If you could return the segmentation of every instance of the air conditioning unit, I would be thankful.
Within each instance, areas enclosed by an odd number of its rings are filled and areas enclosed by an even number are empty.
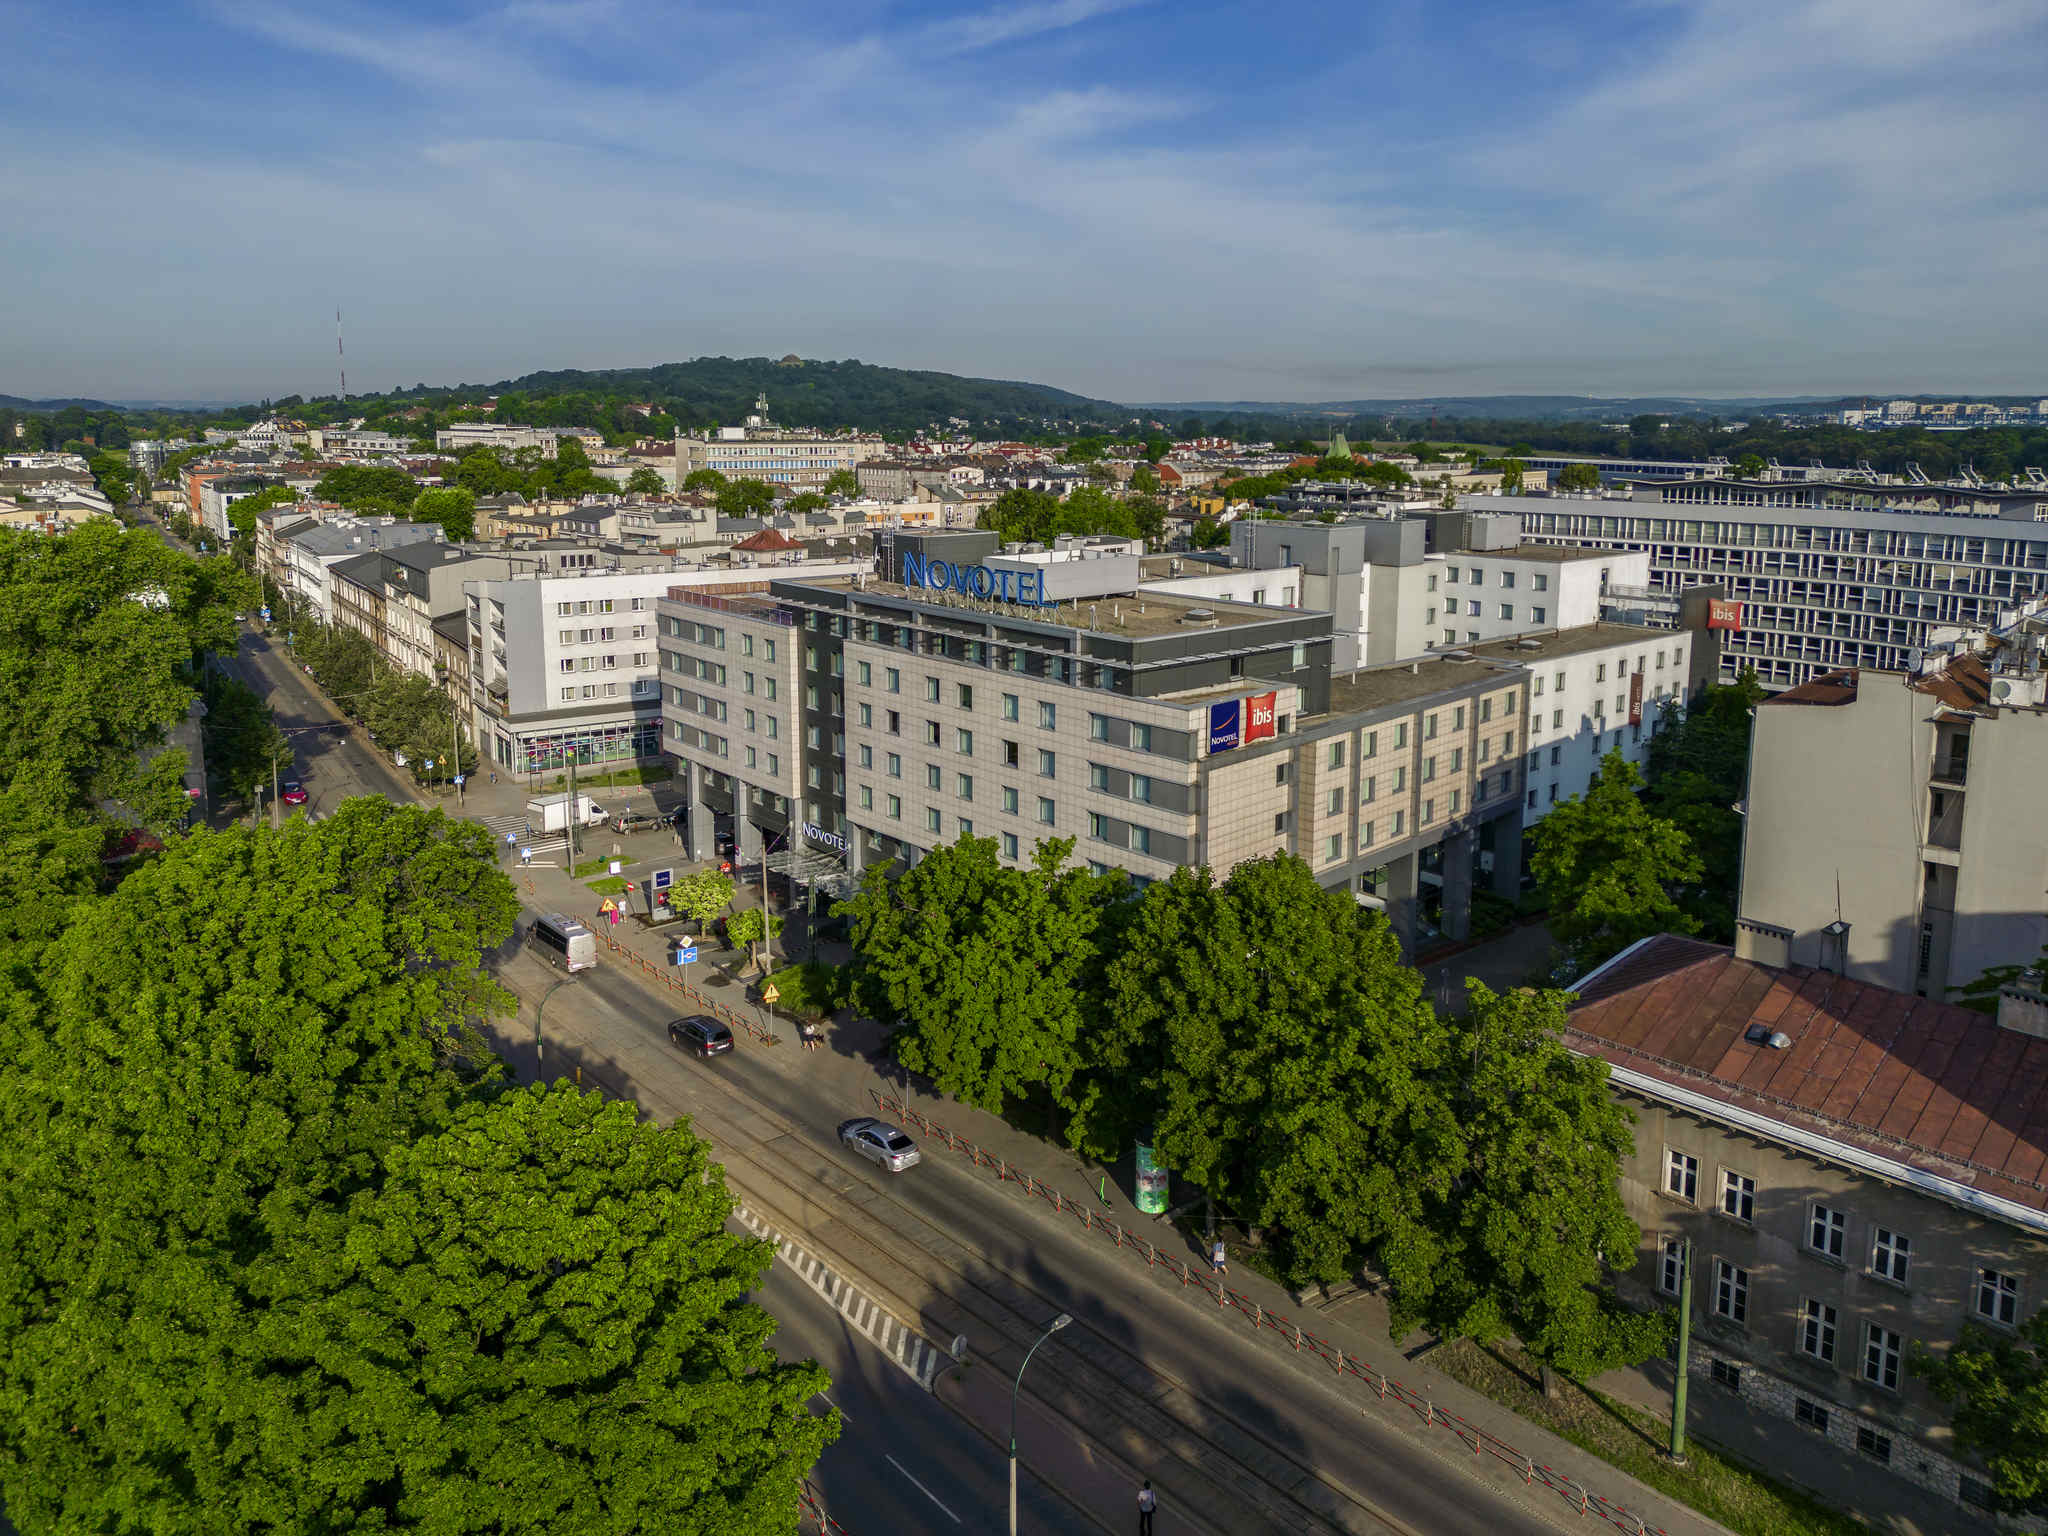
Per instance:
[[[2004,675],[1993,679],[1990,686],[1991,703],[2004,707],[2019,708],[2039,707],[2044,701],[2044,678],[2038,674]]]

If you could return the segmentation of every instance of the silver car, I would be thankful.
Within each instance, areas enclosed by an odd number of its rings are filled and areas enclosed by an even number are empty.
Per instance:
[[[839,1125],[838,1134],[844,1145],[893,1173],[899,1173],[921,1162],[921,1154],[915,1144],[900,1128],[869,1117],[859,1117]]]

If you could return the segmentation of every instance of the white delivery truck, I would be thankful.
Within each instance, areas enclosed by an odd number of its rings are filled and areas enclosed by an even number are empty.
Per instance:
[[[589,826],[602,824],[608,818],[604,808],[588,796],[578,795],[572,800],[567,793],[529,799],[526,809],[528,835],[565,832],[569,826],[572,813],[578,825]]]

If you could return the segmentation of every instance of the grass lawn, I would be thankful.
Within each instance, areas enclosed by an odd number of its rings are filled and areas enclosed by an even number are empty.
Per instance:
[[[588,887],[592,892],[601,896],[613,896],[625,893],[629,888],[629,882],[623,877],[607,877],[588,882]]]
[[[607,872],[611,861],[609,855],[585,861],[574,866],[571,872],[574,878],[581,879]]]
[[[607,769],[594,766],[586,770],[580,768],[576,776],[578,793],[588,794],[603,788],[666,783],[671,776],[671,770],[663,765],[622,766]],[[567,790],[567,774],[554,776],[547,787],[551,790]]]
[[[1763,1476],[1726,1459],[1694,1438],[1688,1444],[1688,1466],[1674,1467],[1664,1454],[1670,1432],[1667,1422],[1560,1377],[1555,1401],[1543,1398],[1536,1362],[1512,1345],[1480,1346],[1462,1339],[1430,1352],[1430,1364],[1678,1501],[1745,1536],[1863,1536],[1865,1526]]]

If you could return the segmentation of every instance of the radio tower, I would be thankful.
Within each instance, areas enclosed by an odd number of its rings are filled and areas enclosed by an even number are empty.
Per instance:
[[[347,399],[345,360],[342,339],[342,312],[337,308],[336,318],[337,328],[337,351],[340,376],[340,393],[341,403],[345,406]]]

